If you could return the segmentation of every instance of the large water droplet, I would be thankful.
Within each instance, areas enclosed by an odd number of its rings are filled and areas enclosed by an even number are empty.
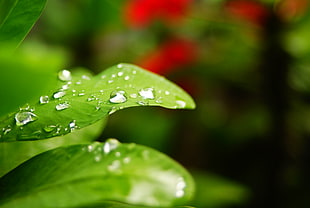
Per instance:
[[[147,88],[143,89],[139,91],[139,95],[144,99],[154,99],[155,97],[154,93],[154,89],[152,88]]]
[[[15,119],[17,127],[18,126],[23,126],[27,124],[36,120],[37,120],[37,116],[34,113],[30,112],[19,112],[15,114]]]
[[[69,103],[67,102],[63,102],[65,103],[60,103],[55,106],[56,110],[58,110],[58,111],[66,109],[70,107]]]
[[[118,140],[114,139],[108,139],[104,144],[103,149],[104,153],[108,154],[109,153],[113,150],[117,148],[119,146],[120,142]]]
[[[67,70],[63,70],[58,73],[58,78],[62,81],[70,81],[72,79],[71,72]]]
[[[53,95],[54,98],[57,99],[58,99],[66,95],[66,92],[62,91],[57,91],[59,92],[55,92]]]
[[[117,103],[115,104],[123,103],[127,101],[127,99],[125,95],[125,91],[113,91],[110,96],[109,102],[110,101],[112,103]]]
[[[40,104],[45,104],[49,103],[49,96],[41,96],[39,100]]]

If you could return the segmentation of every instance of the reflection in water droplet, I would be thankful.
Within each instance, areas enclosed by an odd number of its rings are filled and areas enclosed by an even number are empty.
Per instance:
[[[53,95],[54,98],[57,99],[58,99],[66,95],[66,92],[62,91],[57,91],[59,92],[55,92]]]
[[[37,116],[34,113],[30,112],[19,112],[15,114],[15,119],[17,127],[18,126],[22,126],[34,121],[37,120]]]
[[[176,101],[177,107],[182,108],[184,108],[186,106],[186,102],[185,102],[181,100],[178,100]]]
[[[113,150],[115,150],[119,145],[120,144],[118,140],[114,139],[109,139],[104,143],[103,148],[104,153],[108,154],[109,153]]]
[[[144,99],[154,99],[155,97],[154,93],[154,89],[152,88],[147,88],[143,89],[139,91],[139,95]]]
[[[113,91],[110,96],[109,102],[110,101],[111,103],[120,104],[118,103],[123,103],[127,101],[127,99],[125,95],[125,92],[123,91]]]
[[[57,126],[55,125],[51,125],[44,127],[43,130],[48,133],[49,133],[55,130]]]
[[[49,96],[41,96],[39,100],[40,104],[45,104],[49,103]]]
[[[69,103],[67,102],[63,102],[65,103],[60,103],[55,106],[56,110],[58,110],[58,111],[66,109],[70,107]]]
[[[71,72],[67,70],[63,70],[58,73],[58,78],[62,81],[70,81],[72,79]]]
[[[119,170],[121,166],[121,162],[118,160],[113,161],[108,167],[108,170],[114,172]]]

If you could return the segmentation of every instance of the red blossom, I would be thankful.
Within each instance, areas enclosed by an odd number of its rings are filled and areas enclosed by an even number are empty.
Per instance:
[[[230,0],[232,1],[228,1],[225,5],[225,9],[228,13],[237,18],[250,22],[259,26],[264,24],[265,21],[268,15],[268,10],[263,4],[253,0]]]
[[[154,21],[159,20],[165,23],[175,23],[181,21],[187,12],[192,1],[193,0],[128,0],[125,5],[124,10],[124,15],[127,25],[135,27],[144,27]]]
[[[162,45],[156,50],[147,55],[142,60],[139,65],[153,72],[160,74],[166,74],[177,69],[188,65],[193,63],[196,59],[197,55],[197,46],[191,41],[183,39],[174,39],[166,42]]]

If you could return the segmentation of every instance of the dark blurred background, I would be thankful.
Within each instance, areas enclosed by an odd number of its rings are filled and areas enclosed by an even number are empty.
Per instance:
[[[175,111],[151,107],[126,109],[110,116],[107,126],[99,139],[103,141],[111,137],[116,138],[123,142],[134,142],[155,148],[171,156],[187,168],[193,175],[197,183],[197,193],[192,205],[203,208],[272,207],[290,208],[295,207],[310,207],[309,175],[310,141],[310,2],[306,0],[137,0],[50,0],[41,18],[25,42],[39,43],[48,47],[61,49],[67,56],[67,68],[78,66],[86,67],[97,73],[112,65],[122,62],[133,63],[164,76],[182,86],[196,100],[197,108],[192,111]]]

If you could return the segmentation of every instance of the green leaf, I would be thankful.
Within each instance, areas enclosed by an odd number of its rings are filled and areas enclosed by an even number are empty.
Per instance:
[[[39,208],[50,207],[72,207],[91,204],[101,201],[110,200],[122,202],[135,205],[154,206],[161,206],[166,207],[186,204],[192,198],[194,190],[194,184],[192,178],[186,170],[174,161],[165,155],[157,151],[150,148],[134,144],[120,144],[116,139],[111,139],[104,143],[95,143],[88,145],[75,145],[67,147],[61,147],[38,155],[24,163],[0,179],[0,208],[16,208],[25,207]]]
[[[219,176],[211,173],[199,171],[193,171],[192,174],[196,182],[197,186],[195,197],[192,203],[194,205],[197,207],[213,208],[217,208],[228,207],[245,204],[248,200],[251,194],[249,189],[245,186],[239,183]]]
[[[11,170],[32,157],[43,152],[62,146],[66,146],[76,144],[82,144],[91,142],[98,138],[102,131],[107,120],[103,120],[94,124],[73,132],[64,136],[58,137],[52,139],[33,141],[21,141],[0,143],[0,177]]]
[[[64,71],[60,72],[60,77],[63,81],[57,90],[43,96],[40,103],[39,99],[35,102],[22,108],[18,111],[11,114],[1,120],[0,130],[3,129],[0,135],[2,142],[8,141],[42,139],[62,135],[69,133],[74,129],[81,128],[91,124],[121,109],[137,106],[159,106],[173,109],[194,108],[195,104],[191,97],[184,91],[176,85],[160,76],[133,65],[127,64],[120,64],[106,70],[94,77],[87,74],[77,75],[72,76],[68,71]]]
[[[0,3],[0,45],[9,42],[17,47],[23,40],[35,23],[41,14],[42,10],[43,10],[47,0],[2,0]]]

